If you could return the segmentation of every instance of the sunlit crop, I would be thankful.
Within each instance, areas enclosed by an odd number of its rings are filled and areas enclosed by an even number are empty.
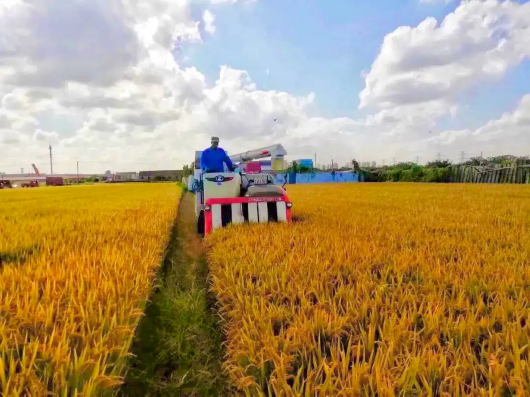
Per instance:
[[[218,297],[227,341],[227,370],[240,390],[248,395],[390,396],[395,395],[457,396],[468,395],[498,396],[530,394],[530,372],[528,362],[530,335],[530,192],[529,186],[384,184],[290,186],[288,191],[294,203],[295,224],[245,226],[217,231],[207,239],[213,288]]]
[[[180,191],[174,184],[42,188],[26,190],[0,190],[0,395],[8,396],[19,395],[93,395],[119,385],[134,331],[140,318],[162,256],[176,212]]]

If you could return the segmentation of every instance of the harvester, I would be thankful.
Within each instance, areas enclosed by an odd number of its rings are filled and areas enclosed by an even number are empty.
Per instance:
[[[276,185],[274,175],[268,173],[246,174],[242,171],[246,163],[255,160],[271,157],[273,168],[282,168],[283,158],[287,153],[280,143],[275,145],[229,156],[231,160],[237,167],[236,172],[227,172],[203,173],[200,164],[201,151],[196,151],[195,166],[191,190],[195,192],[196,201],[195,209],[197,221],[197,230],[200,235],[206,235],[229,224],[283,222],[291,222],[291,212],[292,204],[284,188]]]

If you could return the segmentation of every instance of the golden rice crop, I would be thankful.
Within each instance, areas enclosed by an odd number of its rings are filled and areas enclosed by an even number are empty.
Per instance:
[[[176,213],[180,192],[174,184],[134,185],[49,188],[0,191],[0,395],[92,395],[119,385],[133,335],[149,293]]]
[[[530,372],[528,362],[530,335],[530,190],[527,186],[487,185],[345,184],[288,187],[297,221],[292,225],[257,225],[220,230],[207,239],[214,291],[218,297],[227,340],[227,370],[241,391],[247,395],[310,396],[388,396],[397,395],[454,396],[470,395],[493,396],[530,394]]]

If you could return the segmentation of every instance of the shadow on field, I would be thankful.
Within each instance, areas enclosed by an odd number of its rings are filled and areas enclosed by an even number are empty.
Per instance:
[[[302,223],[307,221],[308,219],[308,217],[304,215],[293,215],[291,219],[293,223]]]
[[[129,362],[129,371],[119,394],[123,396],[211,396],[231,394],[228,382],[222,370],[223,351],[222,347],[223,335],[217,323],[217,315],[214,308],[215,299],[208,291],[208,273],[207,264],[203,256],[202,243],[196,232],[193,195],[185,192],[179,207],[179,214],[173,228],[171,237],[164,261],[157,278],[158,286],[153,293],[136,333],[132,349],[134,356]]]
[[[32,255],[36,254],[40,251],[40,247],[37,245],[34,245],[14,250],[10,252],[0,252],[0,269],[4,265],[15,263],[20,264],[24,264]]]

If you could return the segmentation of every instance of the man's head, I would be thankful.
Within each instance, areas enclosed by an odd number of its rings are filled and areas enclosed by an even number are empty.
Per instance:
[[[212,149],[216,149],[218,147],[219,143],[219,138],[217,137],[212,137],[211,140],[211,147]]]

